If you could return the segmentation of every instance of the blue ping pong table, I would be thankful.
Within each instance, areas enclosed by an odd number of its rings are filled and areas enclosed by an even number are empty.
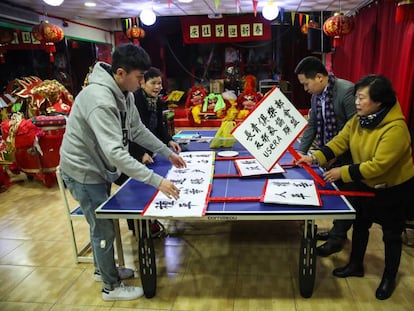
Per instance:
[[[179,218],[183,220],[216,221],[232,221],[255,220],[259,221],[274,220],[299,220],[304,221],[304,229],[300,247],[299,266],[299,284],[301,296],[307,298],[312,296],[315,280],[316,256],[316,235],[317,227],[315,221],[321,219],[355,219],[355,211],[344,196],[338,195],[321,195],[322,207],[267,204],[257,201],[210,202],[208,206],[204,217]],[[138,239],[140,275],[145,296],[151,299],[156,293],[156,268],[155,253],[150,228],[150,218],[141,215],[144,208],[151,199],[156,191],[153,187],[130,178],[124,185],[96,210],[97,218],[118,219],[138,219]],[[233,177],[214,178],[210,198],[239,197],[258,197],[262,195],[265,182],[267,178],[312,179],[310,175],[302,168],[297,167],[285,168],[287,173],[256,177],[234,177],[237,173],[233,160],[215,161],[215,174],[228,175]],[[168,161],[159,157],[151,167],[156,172],[164,176],[172,166]],[[192,141],[185,145],[188,151],[210,150],[209,143]],[[186,131],[187,134],[201,135],[201,139],[214,136],[215,131]],[[248,151],[237,142],[231,149],[239,152],[239,157],[249,156]],[[293,157],[288,152],[279,160],[280,164],[291,162]],[[323,190],[336,190],[330,183],[323,187],[317,186]],[[229,148],[221,148],[214,151],[229,150]]]

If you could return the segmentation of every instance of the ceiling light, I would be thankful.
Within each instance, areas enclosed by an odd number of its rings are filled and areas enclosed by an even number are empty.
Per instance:
[[[194,0],[178,0],[179,3],[190,3]]]
[[[269,2],[265,4],[262,10],[262,14],[265,19],[270,20],[274,20],[279,14],[279,9],[277,5],[273,2]]]
[[[96,5],[96,3],[92,2],[86,2],[83,4],[87,7],[95,7]]]
[[[65,1],[63,0],[42,0],[47,4],[53,6],[59,6]]]
[[[140,18],[142,23],[147,26],[150,26],[154,24],[156,20],[156,16],[152,9],[144,9],[140,14]]]

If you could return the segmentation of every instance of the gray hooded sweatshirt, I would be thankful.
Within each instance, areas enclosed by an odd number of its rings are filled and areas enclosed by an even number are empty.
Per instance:
[[[169,148],[148,130],[142,122],[134,103],[134,97],[131,92],[123,93],[109,71],[110,65],[98,61],[89,77],[89,84],[77,95],[66,125],[66,129],[60,151],[60,168],[68,175],[80,183],[95,184],[115,181],[119,177],[121,172],[135,179],[158,188],[163,178],[132,157],[128,151],[128,142],[132,141],[155,153],[159,154],[166,158],[170,156],[172,152]]]

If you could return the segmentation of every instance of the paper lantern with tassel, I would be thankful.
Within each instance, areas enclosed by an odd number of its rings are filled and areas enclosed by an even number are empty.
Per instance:
[[[139,45],[139,39],[145,37],[145,32],[143,29],[136,25],[135,25],[132,27],[128,28],[126,32],[126,36],[131,40],[134,42],[132,43]]]
[[[402,1],[398,1],[395,18],[395,23],[400,23],[406,21],[410,22],[414,22],[414,0],[404,0]]]
[[[301,30],[301,31],[303,34],[307,34],[308,32],[308,28],[319,28],[319,23],[315,22],[311,20],[310,19],[309,23],[302,25]]]
[[[354,26],[354,18],[347,16],[345,16],[341,13],[335,13],[334,15],[326,20],[323,26],[324,33],[328,36],[333,37],[333,47],[337,47],[340,46],[341,39],[343,35],[349,34],[352,30]]]
[[[64,33],[62,29],[58,26],[47,21],[43,21],[38,25],[34,26],[32,29],[32,33],[35,38],[40,41],[44,44],[46,52],[50,53],[49,54],[49,58],[50,62],[54,62],[54,55],[53,55],[56,51],[55,43],[60,42],[64,37]]]
[[[14,37],[13,33],[11,30],[7,29],[0,29],[0,63],[4,65],[5,61],[4,55],[7,51],[6,47],[9,43],[13,41]]]

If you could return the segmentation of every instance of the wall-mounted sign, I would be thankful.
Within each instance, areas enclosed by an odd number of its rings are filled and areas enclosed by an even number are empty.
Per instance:
[[[218,43],[223,42],[227,43],[232,42],[236,42],[262,40],[271,40],[271,29],[270,22],[265,20],[258,16],[247,15],[245,16],[225,16],[220,19],[210,19],[206,17],[199,17],[185,16],[181,17],[181,22],[183,38],[184,43],[188,44],[195,43]]]

